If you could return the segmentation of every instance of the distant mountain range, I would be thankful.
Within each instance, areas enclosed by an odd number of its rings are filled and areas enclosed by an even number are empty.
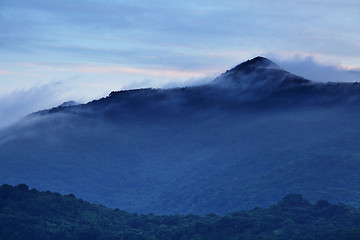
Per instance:
[[[208,84],[170,89],[141,89],[113,92],[107,97],[84,104],[71,103],[32,114],[13,125],[0,131],[0,183],[16,184],[26,183],[41,190],[51,189],[63,193],[73,193],[82,198],[98,203],[132,212],[169,214],[174,213],[225,213],[260,206],[267,206],[288,193],[300,193],[310,200],[327,199],[333,202],[343,202],[360,207],[360,110],[360,85],[356,83],[316,83],[285,71],[267,58],[258,57],[243,63],[224,73]]]

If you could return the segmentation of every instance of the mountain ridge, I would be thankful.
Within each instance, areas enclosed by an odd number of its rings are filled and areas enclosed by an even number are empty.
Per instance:
[[[171,105],[175,109],[180,109],[191,108],[191,104],[197,105],[202,102],[204,107],[208,108],[221,106],[236,105],[243,107],[252,103],[258,106],[271,106],[266,102],[273,102],[272,106],[280,106],[288,104],[294,105],[309,104],[337,104],[345,102],[350,103],[355,103],[359,102],[360,86],[355,83],[317,83],[293,74],[281,69],[277,64],[266,58],[258,56],[258,57],[248,60],[223,73],[212,81],[206,84],[193,86],[164,89],[148,88],[113,91],[106,97],[83,104],[72,106],[60,106],[50,109],[39,111],[39,113],[43,114],[62,111],[69,111],[82,109],[86,106],[91,106],[95,107],[101,105],[102,101],[104,105],[115,104],[129,112],[129,107],[148,109],[149,106],[144,101],[156,103],[159,108],[163,107],[167,108]],[[166,108],[161,110],[168,111]]]
[[[230,87],[212,83],[196,86],[166,89],[142,89],[113,92],[107,97],[76,106],[61,106],[34,114],[0,132],[0,159],[3,166],[0,170],[0,182],[14,184],[24,182],[41,190],[50,189],[63,193],[72,192],[81,197],[111,207],[118,207],[128,211],[143,213],[201,213],[213,212],[221,214],[257,205],[265,207],[277,200],[275,196],[298,192],[311,200],[325,198],[335,202],[341,201],[356,206],[360,197],[359,160],[360,152],[357,147],[360,143],[359,84],[333,83],[296,82],[297,78],[281,70],[262,68],[247,75],[242,72]],[[252,82],[259,80],[261,84],[246,88],[238,82]],[[287,78],[292,84],[281,85]]]

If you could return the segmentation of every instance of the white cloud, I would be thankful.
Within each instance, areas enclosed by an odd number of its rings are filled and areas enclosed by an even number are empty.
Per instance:
[[[4,95],[0,95],[0,127],[4,127],[33,112],[47,108],[51,108],[60,104],[65,100],[61,94],[64,90],[64,85],[58,82],[48,84],[36,86],[28,89],[21,89],[15,90],[8,94]]]
[[[320,82],[360,82],[360,69],[352,69],[347,67],[321,63],[316,60],[311,56],[304,57],[300,56],[293,56],[295,57],[284,59],[280,59],[277,57],[269,57],[285,70],[303,77],[313,81]]]

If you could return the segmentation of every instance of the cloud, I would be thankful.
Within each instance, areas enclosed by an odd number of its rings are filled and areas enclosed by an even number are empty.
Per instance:
[[[0,128],[8,125],[33,112],[47,108],[51,108],[60,104],[65,100],[61,94],[64,89],[63,83],[58,82],[48,84],[36,86],[28,89],[21,89],[15,90],[9,94],[4,95],[0,95]]]
[[[84,93],[84,87],[88,93],[91,86],[99,86],[103,89],[107,89],[108,93],[115,90],[151,87],[160,88],[175,86],[197,85],[201,83],[205,83],[210,81],[225,70],[213,67],[212,68],[185,69],[181,68],[158,66],[137,66],[125,65],[83,64],[59,62],[58,63],[50,62],[25,62],[20,64],[21,67],[25,67],[27,71],[44,72],[52,73],[56,72],[55,76],[64,75],[75,75],[82,76],[73,79],[70,84],[72,85],[72,89],[82,90],[77,92],[77,94]],[[92,94],[92,98],[97,97]],[[107,76],[107,78],[103,78],[103,76]]]
[[[0,70],[0,75],[10,74],[10,72],[4,70]]]
[[[313,81],[320,82],[360,82],[360,69],[354,69],[349,67],[343,66],[339,66],[328,64],[321,63],[317,61],[314,57],[310,56],[302,57],[304,56],[295,56],[290,58],[282,59],[278,57],[269,57],[285,70],[303,77]]]
[[[63,72],[73,74],[73,72],[87,74],[82,77],[74,77],[66,79],[61,77],[62,81],[53,81],[49,83],[33,85],[26,89],[17,89],[5,94],[0,94],[0,128],[8,125],[33,112],[54,107],[59,105],[64,102],[72,100],[82,103],[108,95],[112,91],[124,89],[128,89],[150,87],[174,87],[192,85],[198,85],[211,80],[208,76],[206,71],[197,71],[168,68],[169,69],[147,68],[139,68],[116,66],[106,66],[79,64],[73,64],[61,63],[53,64],[29,63],[20,64],[26,67],[36,68],[39,71],[49,71],[57,76]],[[140,77],[129,80],[118,81],[116,77],[114,81],[98,81],[99,74],[112,74],[119,77],[140,75]],[[162,81],[157,82],[152,79],[148,79],[144,76],[158,78]],[[144,79],[142,81],[134,79]],[[170,80],[166,81],[167,77]]]
[[[265,2],[261,1],[208,1],[198,0],[194,1],[172,2],[160,0],[148,1],[76,0],[70,5],[59,0],[50,1],[38,0],[27,1],[23,0],[0,1],[0,13],[3,17],[0,26],[0,46],[13,50],[44,58],[60,57],[98,62],[105,61],[114,63],[155,64],[166,66],[189,67],[200,62],[208,64],[212,63],[221,64],[236,60],[232,57],[210,58],[206,55],[220,50],[229,53],[249,50],[255,53],[267,51],[292,51],[296,50],[336,55],[337,59],[349,59],[357,62],[359,37],[357,33],[359,18],[357,10],[359,6],[358,1],[330,1],[326,4],[307,1],[289,1],[285,3],[273,0]]]
[[[100,66],[96,67],[82,67],[74,70],[77,72],[92,73],[124,73],[144,75],[150,76],[163,77],[167,77],[175,79],[178,78],[200,77],[204,77],[208,73],[200,71],[186,71],[175,69],[148,69],[128,67],[116,66],[107,67],[103,66]]]

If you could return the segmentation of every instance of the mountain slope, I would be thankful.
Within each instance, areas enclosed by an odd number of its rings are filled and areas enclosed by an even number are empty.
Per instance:
[[[358,83],[315,83],[282,70],[269,60],[261,58],[255,58],[228,71],[207,85],[169,89],[143,89],[115,92],[106,97],[83,105],[63,106],[33,114],[0,132],[0,182],[14,184],[24,182],[39,189],[53,189],[62,193],[74,192],[79,197],[112,207],[118,207],[127,211],[149,213],[223,213],[250,208],[255,205],[266,206],[276,201],[278,197],[288,193],[297,192],[312,200],[324,198],[334,202],[340,201],[359,206],[360,192],[360,178],[358,173],[360,169],[360,114],[358,110],[360,89]]]

